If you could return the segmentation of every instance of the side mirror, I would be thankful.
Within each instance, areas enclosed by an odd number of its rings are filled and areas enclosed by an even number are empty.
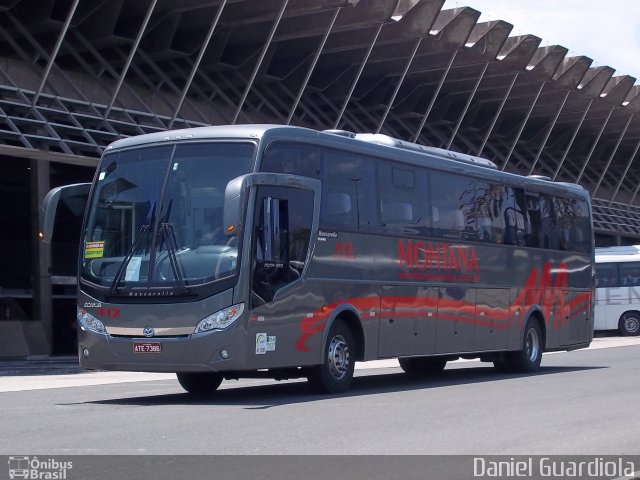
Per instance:
[[[230,181],[225,188],[223,218],[224,229],[226,237],[231,237],[236,235],[241,231],[248,200],[247,195],[248,191],[253,185],[266,184],[277,184],[277,176],[273,174],[259,173],[253,173],[240,176]]]
[[[42,222],[39,235],[40,239],[47,243],[50,243],[55,229],[55,220],[59,205],[64,204],[71,210],[79,216],[81,216],[85,208],[91,185],[90,183],[80,183],[55,188],[49,191],[43,200],[41,207],[41,216]]]

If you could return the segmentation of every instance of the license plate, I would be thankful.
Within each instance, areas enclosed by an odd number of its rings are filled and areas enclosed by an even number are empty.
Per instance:
[[[133,353],[161,353],[161,342],[133,342]]]

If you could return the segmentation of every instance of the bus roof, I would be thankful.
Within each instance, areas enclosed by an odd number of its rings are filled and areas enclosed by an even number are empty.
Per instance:
[[[588,197],[588,192],[581,186],[577,184],[552,181],[550,178],[533,175],[523,176],[500,171],[494,163],[487,159],[433,147],[424,146],[380,134],[357,134],[353,132],[338,130],[319,131],[303,127],[266,124],[243,124],[235,125],[209,126],[150,133],[117,140],[108,146],[105,153],[118,149],[153,144],[216,139],[240,139],[300,141],[314,142],[323,145],[337,146],[412,164],[418,166],[427,166],[444,170],[452,166],[467,173],[487,178],[504,177],[512,184],[524,187],[535,186],[557,191],[570,191],[582,197]]]
[[[630,246],[623,246],[605,247],[595,248],[595,255],[596,263],[626,262],[631,261],[640,261],[640,245],[634,245]]]

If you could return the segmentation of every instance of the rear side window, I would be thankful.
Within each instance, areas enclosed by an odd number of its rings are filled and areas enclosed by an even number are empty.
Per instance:
[[[613,263],[600,263],[596,265],[596,288],[615,287],[619,286],[617,274],[617,264]]]

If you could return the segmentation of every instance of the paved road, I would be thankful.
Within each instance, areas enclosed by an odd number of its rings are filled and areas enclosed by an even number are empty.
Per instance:
[[[640,339],[598,338],[589,350],[544,355],[542,371],[533,375],[504,375],[477,361],[453,362],[438,379],[413,380],[404,375],[392,360],[362,364],[350,393],[334,397],[312,395],[303,381],[280,382],[248,380],[224,382],[215,400],[194,400],[184,393],[173,376],[162,374],[141,374],[106,372],[59,375],[8,375],[0,378],[0,454],[166,454],[508,454],[574,454],[605,455],[640,454]]]

